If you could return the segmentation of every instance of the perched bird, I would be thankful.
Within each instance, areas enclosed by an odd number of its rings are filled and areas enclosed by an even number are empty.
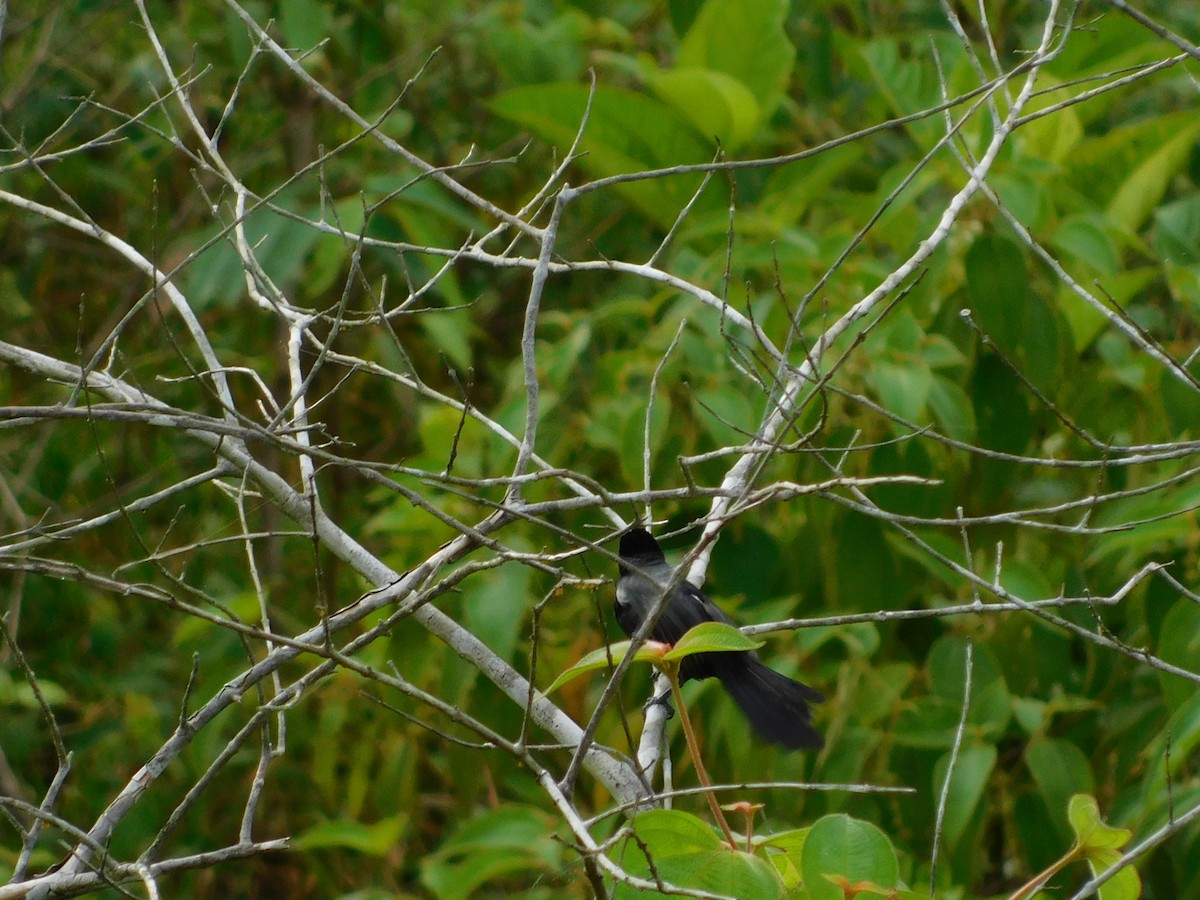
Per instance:
[[[717,677],[755,730],[766,741],[794,749],[823,747],[823,740],[811,723],[809,704],[822,702],[825,698],[815,689],[778,673],[761,662],[753,651],[702,652],[683,658],[680,670],[681,681]],[[615,617],[626,635],[634,635],[671,581],[674,573],[657,541],[645,529],[635,528],[622,535],[619,546],[619,577],[616,588]],[[674,645],[690,628],[707,621],[735,623],[696,586],[681,580],[672,590],[663,613],[649,635],[651,639]]]

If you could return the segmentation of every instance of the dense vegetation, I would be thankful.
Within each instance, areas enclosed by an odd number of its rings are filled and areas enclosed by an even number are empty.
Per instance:
[[[1041,882],[1069,897],[1106,868],[1105,897],[1200,898],[1200,531],[1200,50],[1200,13],[1189,3],[843,3],[748,0],[334,3],[12,3],[0,40],[0,490],[0,899],[40,883],[65,895],[217,897],[581,896],[671,883],[706,895],[844,897],[859,889],[954,897],[1006,896]],[[727,851],[703,795],[684,793],[666,810],[625,816],[645,791],[631,757],[667,755],[675,788],[697,784],[677,721],[642,735],[649,666],[602,667],[540,697],[562,671],[619,636],[611,616],[615,529],[641,516],[739,623],[758,623],[764,659],[822,690],[820,753],[783,753],[756,742],[715,682],[686,685],[687,707],[721,803],[759,804],[748,854]],[[744,837],[748,807],[726,816]]]

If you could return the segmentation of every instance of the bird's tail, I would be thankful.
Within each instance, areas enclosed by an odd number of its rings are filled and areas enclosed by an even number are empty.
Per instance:
[[[813,688],[776,672],[750,653],[736,661],[732,658],[741,654],[728,653],[712,655],[726,657],[728,663],[718,666],[715,673],[756,732],[765,740],[792,749],[819,749],[825,743],[812,724],[809,704],[822,702],[826,698]]]

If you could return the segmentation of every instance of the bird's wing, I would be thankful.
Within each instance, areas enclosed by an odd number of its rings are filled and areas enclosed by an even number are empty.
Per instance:
[[[672,644],[676,642],[689,630],[699,624],[710,621],[717,621],[733,624],[732,620],[699,589],[686,580],[678,586],[675,594],[651,635],[657,640]]]

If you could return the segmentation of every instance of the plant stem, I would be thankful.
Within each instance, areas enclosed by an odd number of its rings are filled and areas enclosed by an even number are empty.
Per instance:
[[[687,745],[701,784],[706,789],[704,793],[713,815],[731,848],[736,848],[737,844],[730,829],[714,793],[711,789],[712,785],[702,761],[694,732],[683,700],[678,678],[678,665],[665,667],[666,673],[670,682],[673,700],[679,714]]]

